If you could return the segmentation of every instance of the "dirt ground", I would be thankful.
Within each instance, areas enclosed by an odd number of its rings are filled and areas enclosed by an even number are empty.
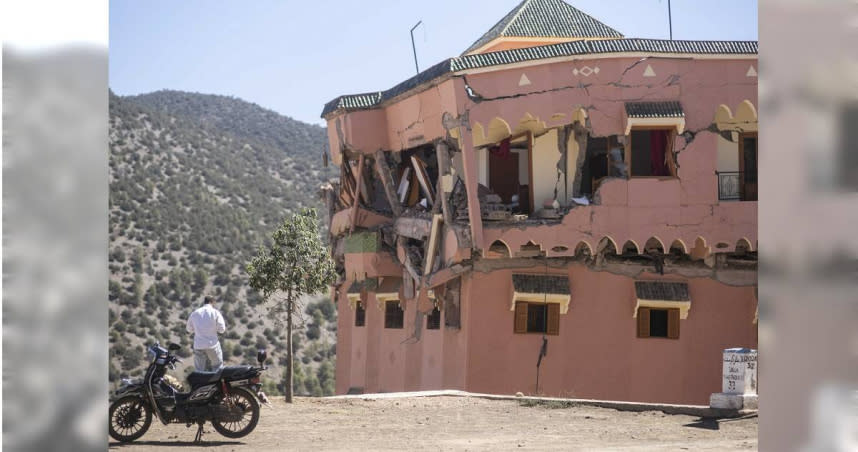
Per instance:
[[[266,450],[408,450],[413,451],[436,450],[539,450],[622,450],[626,451],[709,450],[755,450],[757,446],[757,416],[735,419],[701,419],[693,416],[669,415],[659,412],[626,412],[586,406],[526,406],[519,401],[491,400],[468,397],[428,397],[378,400],[299,398],[290,407],[279,396],[270,406],[263,406],[258,426],[249,436],[238,440],[231,440],[218,434],[207,424],[201,447],[192,444],[197,428],[177,424],[163,425],[154,418],[151,429],[139,440],[129,444],[110,443],[110,450],[128,451],[181,450],[261,451]]]

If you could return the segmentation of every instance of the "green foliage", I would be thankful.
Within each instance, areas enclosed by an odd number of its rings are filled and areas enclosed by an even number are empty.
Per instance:
[[[333,395],[335,386],[335,376],[334,367],[330,361],[324,361],[319,367],[317,371],[317,378],[322,389],[323,395]]]
[[[305,373],[301,364],[297,363],[294,365],[293,376],[293,383],[296,393],[300,395],[306,395],[307,393],[304,388]],[[281,386],[285,386],[287,383],[285,379],[285,373],[284,375],[284,379]]]
[[[315,209],[305,208],[284,220],[278,229],[273,232],[271,241],[267,247],[260,247],[256,257],[246,266],[250,286],[268,298],[277,292],[286,296],[275,301],[271,312],[276,316],[286,314],[287,334],[292,335],[292,315],[297,314],[295,301],[302,296],[321,292],[334,282],[335,268],[327,249],[320,239],[317,215]],[[322,391],[318,381],[309,389],[304,381],[305,389],[314,394]],[[292,387],[286,382],[286,399],[291,403]],[[287,360],[287,374],[294,364]]]
[[[250,277],[250,286],[256,290],[261,291],[266,298],[279,291],[292,298],[290,302],[303,295],[315,294],[324,290],[334,281],[335,275],[334,264],[330,258],[328,251],[320,239],[318,232],[319,228],[316,209],[306,208],[286,219],[272,235],[272,243],[267,247],[260,247],[255,258],[247,266],[247,271]]]
[[[160,92],[149,95],[122,97],[109,94],[110,143],[109,248],[110,353],[112,369],[128,377],[147,365],[140,351],[136,369],[127,369],[136,359],[124,360],[125,353],[135,344],[174,340],[183,346],[182,354],[190,355],[193,336],[185,331],[184,321],[205,294],[215,294],[228,322],[224,348],[232,341],[233,355],[241,360],[248,346],[257,347],[258,337],[251,337],[245,346],[237,346],[245,325],[253,322],[255,328],[264,329],[272,325],[246,306],[257,307],[265,302],[261,292],[249,289],[246,275],[235,275],[235,267],[250,261],[283,212],[294,212],[303,207],[321,206],[315,188],[337,174],[337,167],[321,168],[318,151],[328,146],[325,129],[301,123],[234,98],[174,92]],[[286,347],[279,332],[263,333],[274,363],[285,357]],[[301,357],[301,342],[294,343],[296,357]],[[316,374],[316,367],[309,367],[307,372]]]
[[[122,292],[122,288],[120,284],[116,281],[111,279],[109,282],[109,288],[108,297],[109,301],[115,301],[119,300]]]
[[[306,393],[314,397],[319,397],[323,396],[323,390],[317,377],[315,374],[309,373],[311,374],[306,375],[303,382],[304,389]]]

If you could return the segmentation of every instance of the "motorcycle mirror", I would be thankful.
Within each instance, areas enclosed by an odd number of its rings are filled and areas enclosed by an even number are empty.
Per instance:
[[[171,351],[176,351],[180,349],[181,347],[181,346],[175,343],[170,343],[168,346],[168,350]]]
[[[257,359],[258,363],[261,365],[267,358],[267,354],[266,350],[262,349],[258,350]]]

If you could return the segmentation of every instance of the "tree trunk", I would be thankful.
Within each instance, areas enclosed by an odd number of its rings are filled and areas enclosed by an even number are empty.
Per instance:
[[[285,393],[285,399],[286,403],[293,403],[293,348],[292,339],[293,321],[292,317],[293,313],[293,307],[292,292],[290,288],[287,297],[287,354],[286,377],[286,384],[284,385]]]

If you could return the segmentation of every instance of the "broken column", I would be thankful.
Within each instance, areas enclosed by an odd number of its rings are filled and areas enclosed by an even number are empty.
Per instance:
[[[710,408],[738,410],[751,409],[757,409],[757,350],[745,348],[730,348],[723,351],[722,388],[722,393],[713,393],[710,397]]]

